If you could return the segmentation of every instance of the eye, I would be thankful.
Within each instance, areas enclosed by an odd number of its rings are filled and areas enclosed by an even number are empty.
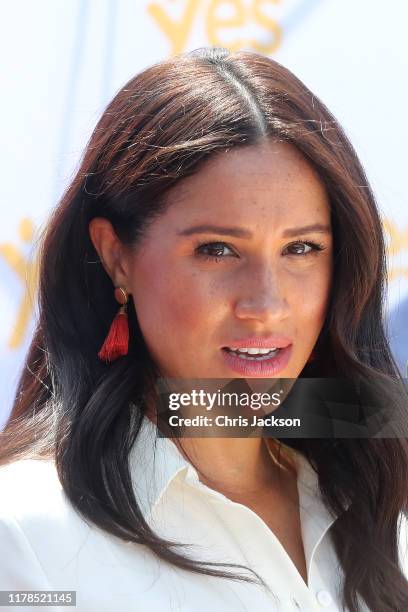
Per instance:
[[[289,255],[301,256],[305,256],[315,254],[320,251],[324,249],[323,245],[310,241],[299,241],[292,243],[285,248],[289,251]]]
[[[212,242],[212,243],[199,244],[195,251],[199,257],[207,261],[211,260],[218,263],[220,259],[225,259],[225,256],[230,257],[235,255],[231,248],[227,244],[223,242]],[[230,254],[224,252],[227,250]]]

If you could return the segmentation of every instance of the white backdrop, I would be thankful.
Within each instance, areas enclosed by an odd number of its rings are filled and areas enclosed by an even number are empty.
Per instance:
[[[391,268],[388,313],[393,349],[402,369],[408,360],[408,212],[406,188],[408,125],[406,116],[408,105],[408,59],[406,29],[408,5],[402,0],[267,0],[14,0],[2,0],[0,25],[2,145],[0,151],[2,174],[2,192],[0,238],[0,384],[0,426],[8,414],[16,383],[33,329],[35,317],[35,242],[38,232],[72,176],[90,133],[107,103],[127,80],[146,66],[176,53],[210,44],[236,48],[254,49],[270,55],[289,68],[317,94],[341,122],[359,154],[378,199],[388,237]]]

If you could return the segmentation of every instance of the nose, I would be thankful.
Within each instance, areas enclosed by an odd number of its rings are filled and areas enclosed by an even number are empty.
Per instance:
[[[289,315],[289,305],[285,289],[282,280],[279,276],[278,271],[272,269],[271,265],[262,264],[247,270],[246,276],[242,279],[234,307],[236,317],[240,319],[257,320],[261,321],[265,323],[282,321]]]

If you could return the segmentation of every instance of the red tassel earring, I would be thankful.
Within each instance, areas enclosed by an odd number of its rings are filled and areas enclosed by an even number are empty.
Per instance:
[[[128,353],[129,333],[127,310],[128,295],[125,289],[121,288],[116,288],[114,293],[116,301],[121,305],[118,312],[113,320],[107,336],[97,356],[102,360],[107,362],[111,362]]]

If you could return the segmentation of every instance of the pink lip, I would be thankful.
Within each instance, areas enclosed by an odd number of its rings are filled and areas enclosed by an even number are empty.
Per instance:
[[[225,361],[228,366],[237,373],[243,376],[272,377],[282,371],[288,364],[292,351],[292,343],[280,350],[278,354],[270,359],[262,361],[250,360],[246,360],[239,357],[222,349],[222,354]],[[266,346],[278,346],[276,344],[269,344]],[[246,344],[245,346],[251,348],[251,345]],[[233,344],[232,346],[237,346],[237,344]]]
[[[292,340],[288,337],[275,335],[271,335],[266,337],[259,337],[253,336],[236,340],[232,340],[229,344],[223,346],[228,346],[228,348],[236,347],[237,348],[246,348],[244,347],[253,348],[284,348],[292,344]]]

